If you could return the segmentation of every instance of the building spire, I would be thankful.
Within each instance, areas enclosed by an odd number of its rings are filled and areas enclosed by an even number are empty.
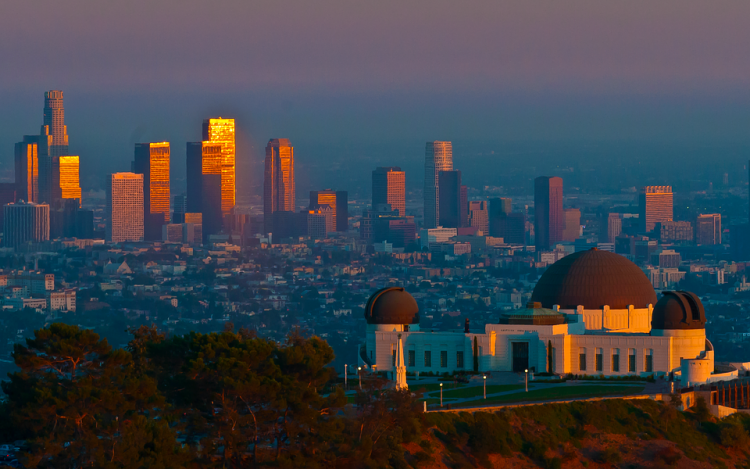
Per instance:
[[[403,348],[401,334],[399,334],[398,339],[396,355],[396,371],[395,388],[398,390],[408,390],[408,386],[406,378],[406,368],[404,360]]]

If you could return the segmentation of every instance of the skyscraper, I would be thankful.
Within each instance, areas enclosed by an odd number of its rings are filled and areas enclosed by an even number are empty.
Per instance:
[[[505,223],[504,219],[511,213],[512,200],[509,198],[494,198],[489,200],[488,208],[489,228],[489,235],[493,237],[505,238]]]
[[[470,224],[471,227],[477,227],[485,237],[489,235],[489,218],[487,202],[485,201],[470,201],[468,204],[468,209]]]
[[[715,245],[722,244],[722,236],[721,215],[717,213],[713,214],[698,214],[695,227],[695,242],[699,245]]]
[[[162,225],[169,221],[170,209],[170,142],[160,142],[158,143],[139,143],[135,145],[133,169],[134,173],[143,175],[144,234],[145,240],[160,240],[162,233]]]
[[[565,241],[572,242],[579,238],[580,234],[580,223],[581,213],[579,209],[573,208],[564,210],[563,225],[563,231],[562,240]]]
[[[133,241],[144,241],[144,174],[123,172],[108,175],[106,186],[107,215],[106,232],[107,241],[115,243]]]
[[[440,207],[438,214],[438,225],[446,228],[458,228],[463,226],[461,218],[462,213],[461,206],[461,172],[457,170],[449,170],[447,171],[440,171],[438,177],[438,203]]]
[[[465,184],[460,186],[459,207],[459,219],[460,227],[467,227],[472,226],[470,223],[469,205],[468,196],[468,188]],[[484,235],[487,235],[486,231]]]
[[[185,223],[185,214],[188,213],[187,206],[187,195],[183,194],[179,195],[173,196],[172,213],[172,223],[177,224]]]
[[[642,231],[647,232],[652,231],[656,223],[673,221],[673,195],[671,186],[646,186],[641,189],[639,196],[639,219]]]
[[[12,247],[16,248],[29,241],[34,242],[49,241],[49,206],[46,204],[38,204],[31,202],[18,201],[4,206],[4,245],[7,247]]]
[[[337,232],[344,232],[348,231],[348,193],[345,191],[334,191],[330,189],[320,191],[310,191],[309,210],[315,210],[320,208],[325,205],[329,206],[333,211],[332,220],[333,226],[333,230]]]
[[[16,202],[18,200],[16,196],[16,183],[0,183],[0,206]],[[4,210],[0,210],[0,232],[3,231],[4,215]]]
[[[82,194],[79,181],[79,156],[62,156],[59,158],[61,197],[64,199],[78,199],[80,208]]]
[[[439,175],[440,171],[453,171],[452,146],[451,142],[445,141],[434,141],[426,143],[425,162],[424,201],[424,224],[425,228],[435,228],[440,220],[439,209]]]
[[[622,215],[619,213],[609,213],[607,218],[602,218],[601,223],[599,239],[599,243],[615,243],[615,239],[622,233]]]
[[[547,177],[543,176],[535,179],[535,222],[534,226],[535,232],[535,244],[537,252],[548,249],[553,245],[561,241],[563,232],[563,180],[559,177]]]
[[[372,173],[372,206],[373,210],[378,204],[389,204],[395,210],[399,211],[400,216],[405,216],[405,172],[401,171],[401,167],[378,167]]]
[[[296,211],[294,165],[294,149],[291,145],[290,139],[271,139],[266,146],[266,151],[264,175],[264,232],[273,232],[273,213],[279,211]]]
[[[222,215],[228,215],[235,205],[236,191],[236,156],[235,133],[235,119],[224,119],[220,117],[207,119],[203,120],[203,140],[213,143],[220,143],[222,147],[221,178],[221,209]]]
[[[52,90],[45,93],[43,124],[41,128],[39,146],[39,199],[44,202],[51,203],[61,198],[59,166],[59,157],[69,155],[67,129],[64,119],[63,92],[59,90]]]
[[[210,235],[218,233],[221,229],[222,219],[221,202],[221,187],[223,148],[221,144],[206,141],[202,142],[191,142],[187,144],[187,213],[202,213],[202,235],[206,241]]]
[[[23,141],[15,144],[15,179],[17,198],[28,202],[38,202],[39,198],[39,169],[38,148],[39,136],[25,136]]]

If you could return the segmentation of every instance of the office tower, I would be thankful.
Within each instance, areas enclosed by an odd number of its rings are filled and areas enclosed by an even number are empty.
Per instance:
[[[600,218],[600,226],[599,243],[615,243],[615,239],[622,233],[622,214],[618,213],[609,213],[607,218]]]
[[[507,217],[511,212],[512,202],[510,198],[494,198],[488,200],[489,236],[503,238],[504,236],[504,230],[503,232],[504,223],[503,219]]]
[[[106,240],[113,243],[133,241],[143,241],[144,237],[144,175],[126,172],[109,174],[106,185],[107,216],[106,233]]]
[[[52,90],[45,93],[43,124],[41,128],[39,146],[39,199],[44,202],[50,203],[57,199],[61,198],[60,188],[59,157],[68,155],[68,139],[67,130],[64,120],[63,91],[57,90]]]
[[[187,147],[187,161],[186,165],[187,173],[187,213],[202,213],[202,233],[205,241],[211,235],[219,233],[222,225],[221,196],[222,157],[222,145],[205,141],[203,142],[188,142]]]
[[[403,217],[396,219],[389,219],[387,222],[387,234],[383,240],[386,240],[392,243],[394,248],[405,248],[417,239],[417,227],[413,220],[413,217]]]
[[[271,139],[266,146],[266,150],[264,174],[264,229],[266,233],[273,231],[273,213],[280,211],[296,212],[295,193],[294,160],[294,151],[289,139]]]
[[[204,119],[203,124],[203,140],[213,143],[218,143],[222,145],[221,178],[221,207],[222,215],[227,215],[235,207],[236,189],[236,156],[235,133],[235,120],[219,118]]]
[[[0,183],[0,206],[3,206],[7,204],[13,203],[17,201],[16,194],[16,183]],[[3,230],[4,216],[4,210],[0,209],[0,232],[4,231]]]
[[[49,240],[49,206],[46,204],[37,204],[33,202],[18,201],[4,206],[4,246],[16,248],[28,242],[40,242]]]
[[[503,230],[503,236],[501,236],[506,244],[522,245],[526,245],[526,215],[523,213],[509,213],[503,220],[504,225]]]
[[[692,225],[690,222],[680,221],[666,221],[664,222],[657,222],[654,226],[654,231],[658,234],[660,241],[664,242],[683,241],[692,241],[694,234]]]
[[[80,208],[80,198],[60,198],[54,200],[49,209],[50,221],[50,239],[65,238],[76,237],[76,219],[77,213]]]
[[[563,180],[559,177],[546,177],[542,176],[535,179],[535,221],[534,225],[535,235],[535,244],[537,252],[549,249],[552,246],[562,240],[563,228]]]
[[[326,239],[327,233],[332,232],[334,227],[333,220],[334,211],[331,207],[324,205],[319,208],[307,210],[307,235],[312,239]]]
[[[401,217],[398,211],[393,209],[389,204],[379,204],[372,210],[367,211],[363,217],[360,233],[360,237],[371,242],[381,242],[388,239],[389,235],[389,231],[388,222],[391,220],[404,219],[413,221],[413,217]]]
[[[440,220],[439,211],[439,173],[442,171],[453,171],[452,146],[451,142],[443,141],[435,141],[426,143],[425,162],[424,201],[424,224],[425,228],[436,228]]]
[[[440,208],[438,212],[438,225],[446,228],[458,228],[462,226],[461,221],[461,172],[457,170],[450,170],[448,171],[440,171],[438,175],[438,204]]]
[[[94,239],[94,212],[91,210],[87,210],[79,209],[76,213],[75,222],[76,220],[76,232],[75,237],[81,239]]]
[[[462,185],[460,186],[459,209],[459,213],[460,227],[468,227],[473,225],[470,225],[469,217],[468,186]],[[489,234],[485,232],[485,235]]]
[[[401,216],[405,216],[405,174],[400,167],[378,167],[372,173],[372,206],[373,208],[380,204],[389,204],[394,210],[398,210]]]
[[[185,223],[185,215],[187,212],[187,195],[183,194],[181,195],[173,196],[173,201],[172,222],[178,224]]]
[[[648,232],[653,230],[656,223],[673,221],[673,195],[671,186],[646,186],[641,189],[639,196],[639,219],[641,228],[643,232]]]
[[[334,231],[339,232],[348,232],[348,193],[345,191],[334,191],[330,189],[321,191],[311,191],[310,196],[309,209],[314,210],[326,205],[330,207],[333,211],[333,221]]]
[[[580,209],[564,209],[562,241],[572,242],[579,238],[580,234],[580,220],[581,216]]]
[[[162,236],[161,240],[167,243],[183,243],[183,228],[182,224],[166,224],[162,226]]]
[[[698,214],[695,227],[695,241],[697,245],[717,245],[722,244],[722,238],[721,215],[717,213],[718,214]]]
[[[139,143],[135,145],[133,168],[134,173],[143,175],[144,235],[145,240],[161,240],[161,226],[169,221],[170,209],[170,142],[160,142],[158,143]]]
[[[38,153],[39,147],[39,137],[35,136],[24,136],[23,141],[15,144],[15,173],[16,195],[19,200],[23,200],[29,202],[38,202],[39,198],[39,157]]]
[[[79,156],[61,156],[59,159],[61,198],[64,199],[78,199],[80,209],[81,199],[81,190],[79,180]]]
[[[469,218],[471,227],[477,227],[480,232],[485,236],[489,236],[489,217],[487,203],[486,201],[469,201],[468,206]]]

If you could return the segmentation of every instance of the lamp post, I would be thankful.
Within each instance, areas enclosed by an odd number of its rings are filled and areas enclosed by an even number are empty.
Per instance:
[[[483,375],[483,392],[484,398],[486,401],[486,375]]]
[[[440,406],[443,407],[443,383],[440,383]]]
[[[528,392],[528,369],[525,369],[525,392]]]
[[[358,367],[358,374],[359,388],[360,392],[362,390],[361,379],[361,367]]]
[[[344,376],[345,382],[345,390],[348,390],[348,364],[345,364],[345,372]]]

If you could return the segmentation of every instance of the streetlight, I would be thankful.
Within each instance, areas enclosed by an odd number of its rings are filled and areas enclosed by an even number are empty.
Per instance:
[[[345,364],[345,372],[344,376],[345,380],[345,390],[348,390],[348,364]]]
[[[525,392],[528,392],[528,369],[525,369]]]
[[[443,407],[443,383],[440,383],[440,406]]]
[[[358,374],[359,388],[360,392],[362,390],[361,379],[361,367],[358,367]]]
[[[484,393],[484,399],[486,399],[486,375],[483,375],[483,379]]]

